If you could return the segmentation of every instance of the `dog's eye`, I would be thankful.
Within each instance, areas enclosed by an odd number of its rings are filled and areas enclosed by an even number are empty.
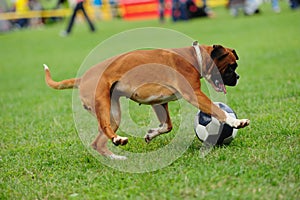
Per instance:
[[[232,70],[233,71],[235,71],[237,67],[237,63],[233,63],[235,64],[229,64],[228,68]]]

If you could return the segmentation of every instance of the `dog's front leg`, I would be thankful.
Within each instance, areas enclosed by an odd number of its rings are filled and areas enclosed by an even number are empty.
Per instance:
[[[192,104],[202,111],[203,112],[208,114],[214,117],[220,121],[225,123],[234,128],[243,128],[249,125],[250,124],[250,120],[246,119],[236,119],[227,114],[221,109],[217,106],[203,93],[199,90],[195,90],[197,91],[194,91],[195,96],[190,96],[184,95],[182,96],[186,99]]]
[[[161,134],[169,132],[172,130],[172,125],[171,120],[169,114],[168,108],[168,104],[166,102],[165,104],[159,105],[152,105],[152,107],[156,114],[160,122],[160,124],[158,128],[151,128],[144,137],[145,141],[148,143],[154,138]]]
[[[228,114],[226,112],[226,118],[225,123],[232,127],[239,129],[239,128],[243,128],[249,125],[250,124],[250,120],[248,119],[237,119],[233,118]]]

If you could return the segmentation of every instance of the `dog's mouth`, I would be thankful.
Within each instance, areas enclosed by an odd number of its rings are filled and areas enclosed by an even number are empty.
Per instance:
[[[218,80],[214,80],[213,82],[213,86],[216,91],[219,92],[223,92],[225,95],[227,93],[226,88],[223,82]]]
[[[206,80],[208,80],[208,81],[212,86],[215,90],[215,91],[219,92],[223,92],[225,94],[227,93],[226,88],[222,80],[221,81],[217,79],[213,80],[211,78]]]

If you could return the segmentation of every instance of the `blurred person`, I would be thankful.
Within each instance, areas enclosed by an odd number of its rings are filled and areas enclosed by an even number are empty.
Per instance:
[[[289,0],[289,2],[291,9],[295,9],[299,8],[300,2],[300,0]]]
[[[260,1],[262,0],[247,0],[245,1],[244,14],[247,15],[251,15],[255,14],[260,13],[259,7],[262,2]]]
[[[172,0],[172,20],[175,22],[179,20],[188,20],[188,16],[186,6],[184,1],[182,0]]]
[[[114,18],[121,18],[121,16],[119,12],[119,0],[109,0],[110,7],[112,16]]]
[[[214,13],[209,9],[207,7],[206,1],[203,1],[203,5],[202,7],[198,7],[195,3],[194,0],[172,0],[172,13],[173,21],[184,20],[193,19],[191,18],[208,17],[213,17],[214,15]]]
[[[165,0],[159,0],[159,21],[162,23],[166,22],[165,21],[165,14],[164,16],[165,10]]]
[[[274,12],[278,13],[282,12],[281,11],[278,0],[273,0],[271,1],[272,5],[272,8]]]
[[[102,19],[101,10],[102,0],[93,0],[93,4],[95,13],[95,18],[99,20],[100,19]]]
[[[89,18],[84,8],[83,4],[85,0],[76,0],[76,4],[74,8],[72,16],[70,20],[66,31],[61,32],[61,36],[68,36],[71,32],[76,16],[77,12],[80,10],[81,10],[85,18],[89,25],[91,31],[94,32],[95,32],[95,28],[93,24]]]
[[[40,11],[42,10],[42,6],[38,0],[29,0],[29,6],[31,10],[36,11]],[[43,25],[42,20],[42,18],[40,17],[34,17],[36,18],[31,18],[30,22],[30,26],[34,27],[35,28],[39,27]]]
[[[206,2],[206,1],[203,2],[203,6],[201,7],[197,7],[193,0],[187,0],[185,4],[187,4],[186,5],[188,16],[189,19],[203,17],[214,17],[214,13],[209,9],[207,9]]]
[[[229,0],[228,4],[229,10],[230,8],[230,13],[234,16],[238,16],[239,12],[240,9],[244,9],[245,4],[245,0]]]
[[[207,12],[213,12],[211,10],[207,5],[207,0],[202,0],[202,3],[203,7],[206,11]]]
[[[229,4],[230,11],[233,16],[238,16],[239,12],[239,11],[241,8],[246,16],[255,14],[260,13],[259,7],[261,3],[261,0],[229,0],[228,6]]]
[[[29,4],[28,0],[16,0],[15,5],[15,9],[16,13],[21,14],[27,13],[30,9],[29,8]],[[22,19],[17,19],[15,23],[16,24],[16,28],[23,28],[28,27],[29,23],[29,19],[27,18],[20,18]]]
[[[0,18],[0,33],[3,32],[9,31],[11,27],[11,25],[9,21],[4,19],[1,20]],[[0,1],[0,14],[3,13],[7,12],[9,10],[8,7],[7,2],[5,1]]]

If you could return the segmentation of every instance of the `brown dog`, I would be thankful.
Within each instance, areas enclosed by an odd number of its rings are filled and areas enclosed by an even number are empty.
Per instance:
[[[48,67],[45,65],[45,73],[46,83],[51,87],[55,89],[80,88],[80,97],[84,108],[96,116],[99,126],[99,133],[92,144],[93,148],[103,155],[118,159],[122,159],[125,157],[114,155],[106,146],[108,138],[116,145],[124,145],[128,142],[128,138],[119,136],[116,134],[121,118],[119,99],[122,95],[141,104],[148,104],[152,106],[160,122],[160,126],[149,130],[145,137],[146,142],[150,142],[155,137],[161,134],[171,131],[172,125],[168,110],[168,102],[182,98],[204,112],[235,128],[242,128],[249,125],[250,121],[246,119],[234,119],[213,104],[211,100],[201,91],[200,82],[200,78],[205,77],[215,90],[226,93],[225,85],[235,86],[239,77],[235,72],[237,64],[238,57],[234,49],[225,48],[220,45],[207,46],[194,43],[193,46],[175,49],[138,50],[122,54],[101,62],[90,69],[80,78],[75,78],[56,82],[52,80]]]

